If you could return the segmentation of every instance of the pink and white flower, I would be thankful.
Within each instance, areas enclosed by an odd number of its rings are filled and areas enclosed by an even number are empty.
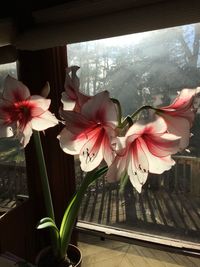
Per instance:
[[[167,126],[164,120],[157,115],[155,120],[146,124],[140,121],[137,122],[130,127],[127,132],[125,137],[118,137],[118,144],[119,148],[117,152],[117,155],[114,160],[108,171],[107,176],[108,181],[111,182],[119,180],[122,175],[128,174],[131,182],[138,192],[141,192],[141,188],[146,181],[149,172],[151,173],[160,174],[169,169],[175,164],[174,160],[171,158],[171,154],[174,154],[178,151],[180,138],[172,134],[166,133]]]
[[[72,111],[62,111],[62,117],[64,118],[66,126],[61,132],[58,138],[60,141],[60,145],[64,152],[73,155],[78,155],[81,162],[81,166],[82,170],[87,172],[92,170],[96,168],[101,162],[104,159],[109,166],[114,158],[114,153],[111,142],[112,138],[116,136],[117,116],[117,111],[114,103],[110,100],[108,91],[104,91],[96,95],[85,103],[82,107],[81,113]]]
[[[197,108],[195,104],[196,97],[199,92],[200,88],[195,88],[197,89],[183,89],[180,93],[175,99],[173,103],[168,106],[157,109],[156,112],[158,115],[162,116],[167,124],[168,132],[176,135],[181,136],[180,145],[180,149],[178,150],[182,150],[187,147],[189,143],[189,139],[191,135],[190,130],[193,124],[194,119]]]
[[[54,115],[49,111],[48,111],[51,101],[40,96],[36,95],[31,96],[28,88],[21,82],[9,76],[5,79],[4,90],[2,96],[0,100],[0,137],[9,137],[14,135],[20,140],[21,144],[25,147],[29,141],[32,134],[32,130],[41,131],[54,126],[59,122]]]
[[[76,73],[79,68],[78,66],[73,66],[66,69],[66,77],[64,86],[65,90],[62,94],[61,102],[63,103],[63,110],[73,110],[79,112],[83,104],[88,101],[91,97],[84,94],[79,91],[80,82],[78,77]],[[70,75],[71,72],[71,77]]]

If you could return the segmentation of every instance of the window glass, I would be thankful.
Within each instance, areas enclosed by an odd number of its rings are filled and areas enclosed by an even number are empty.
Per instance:
[[[25,159],[24,150],[20,146],[18,141],[14,138],[0,138],[0,216],[1,216],[22,201],[27,198],[27,183],[26,178]],[[3,91],[3,86],[4,80],[8,74],[17,79],[16,63],[6,64],[0,65],[0,95]]]
[[[200,85],[200,59],[199,55],[200,41],[200,24],[194,24],[183,26],[99,40],[68,45],[68,59],[69,65],[80,65],[79,75],[81,83],[80,89],[85,93],[93,95],[103,90],[108,90],[112,97],[119,99],[121,103],[124,116],[131,114],[142,105],[167,106],[182,88],[194,88]],[[190,246],[197,245],[200,240],[200,183],[199,179],[200,161],[200,123],[199,112],[198,112],[191,132],[193,133],[188,149],[174,156],[177,164],[170,170],[160,175],[150,174],[148,180],[140,194],[128,183],[125,187],[123,192],[119,191],[119,184],[108,184],[103,177],[90,187],[86,195],[79,214],[79,220],[91,223],[104,225],[116,229],[142,233],[141,239],[144,233],[156,236],[160,239],[167,238],[185,241]],[[78,161],[76,169],[78,184],[83,177]]]

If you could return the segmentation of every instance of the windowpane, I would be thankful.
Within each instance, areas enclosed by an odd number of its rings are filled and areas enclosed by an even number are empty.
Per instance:
[[[7,211],[16,206],[17,201],[21,201],[26,198],[28,194],[27,189],[26,173],[25,160],[24,150],[20,146],[19,142],[14,138],[0,138],[0,216],[3,215]],[[11,63],[9,64],[0,65],[0,95],[3,91],[3,83],[5,78],[8,74],[17,79],[16,63]]]
[[[194,88],[200,85],[200,59],[199,55],[200,37],[200,23],[165,29],[100,40],[68,45],[68,59],[69,65],[80,65],[79,73],[81,84],[80,88],[84,93],[92,95],[106,89],[110,92],[111,96],[118,99],[121,103],[124,116],[131,114],[142,105],[167,106],[182,88]],[[119,230],[144,233],[157,236],[159,239],[168,238],[185,241],[191,247],[199,249],[200,233],[200,184],[199,180],[200,160],[200,123],[199,112],[197,112],[188,149],[174,156],[177,164],[170,170],[160,175],[150,174],[141,194],[138,194],[129,182],[125,187],[123,192],[119,191],[119,184],[108,184],[104,178],[100,179],[90,187],[82,204],[79,216],[79,220],[96,224],[105,225]],[[82,173],[77,159],[77,183],[82,179]]]

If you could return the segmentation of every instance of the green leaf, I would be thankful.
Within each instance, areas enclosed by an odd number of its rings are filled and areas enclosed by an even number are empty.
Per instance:
[[[58,228],[56,226],[53,222],[49,221],[45,222],[44,222],[38,225],[37,228],[38,229],[52,228],[56,230],[58,232],[59,232]]]
[[[86,191],[89,185],[101,176],[107,172],[108,167],[106,166],[100,169],[87,173],[79,189],[75,195],[70,202],[64,214],[60,229],[61,252],[61,256],[65,256],[66,250],[70,241],[72,230],[75,223],[81,202]]]
[[[55,223],[52,218],[49,217],[45,217],[41,219],[38,224],[41,224],[45,222],[51,222],[55,224]]]
[[[55,223],[52,218],[48,217],[44,217],[46,218],[42,218],[39,222],[37,226],[37,229],[41,229],[49,227],[52,227],[56,229],[56,231],[59,231]]]

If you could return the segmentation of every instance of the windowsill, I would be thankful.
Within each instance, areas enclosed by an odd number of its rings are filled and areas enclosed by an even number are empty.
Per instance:
[[[82,267],[94,267],[105,266],[103,267],[112,266],[120,267],[123,266],[129,267],[138,266],[146,267],[153,266],[159,267],[168,266],[200,266],[200,259],[198,258],[178,254],[159,250],[151,248],[144,247],[132,244],[107,239],[103,240],[98,237],[87,234],[81,233],[79,236],[79,240],[78,245],[82,252],[83,258]]]
[[[24,259],[20,258],[17,256],[9,252],[5,252],[0,255],[0,266],[3,267],[13,267],[22,266],[22,263],[24,267],[33,267],[35,266],[31,264],[26,262]]]
[[[200,244],[194,243],[187,241],[181,240],[165,237],[153,235],[141,232],[132,231],[116,229],[109,226],[109,227],[98,225],[99,224],[87,223],[82,221],[78,221],[77,224],[77,229],[82,233],[89,233],[95,235],[96,235],[110,239],[123,241],[126,242],[136,244],[142,244],[145,246],[152,247],[152,248],[156,247],[162,250],[174,251],[178,253],[184,253],[196,256],[196,255],[200,256]]]

